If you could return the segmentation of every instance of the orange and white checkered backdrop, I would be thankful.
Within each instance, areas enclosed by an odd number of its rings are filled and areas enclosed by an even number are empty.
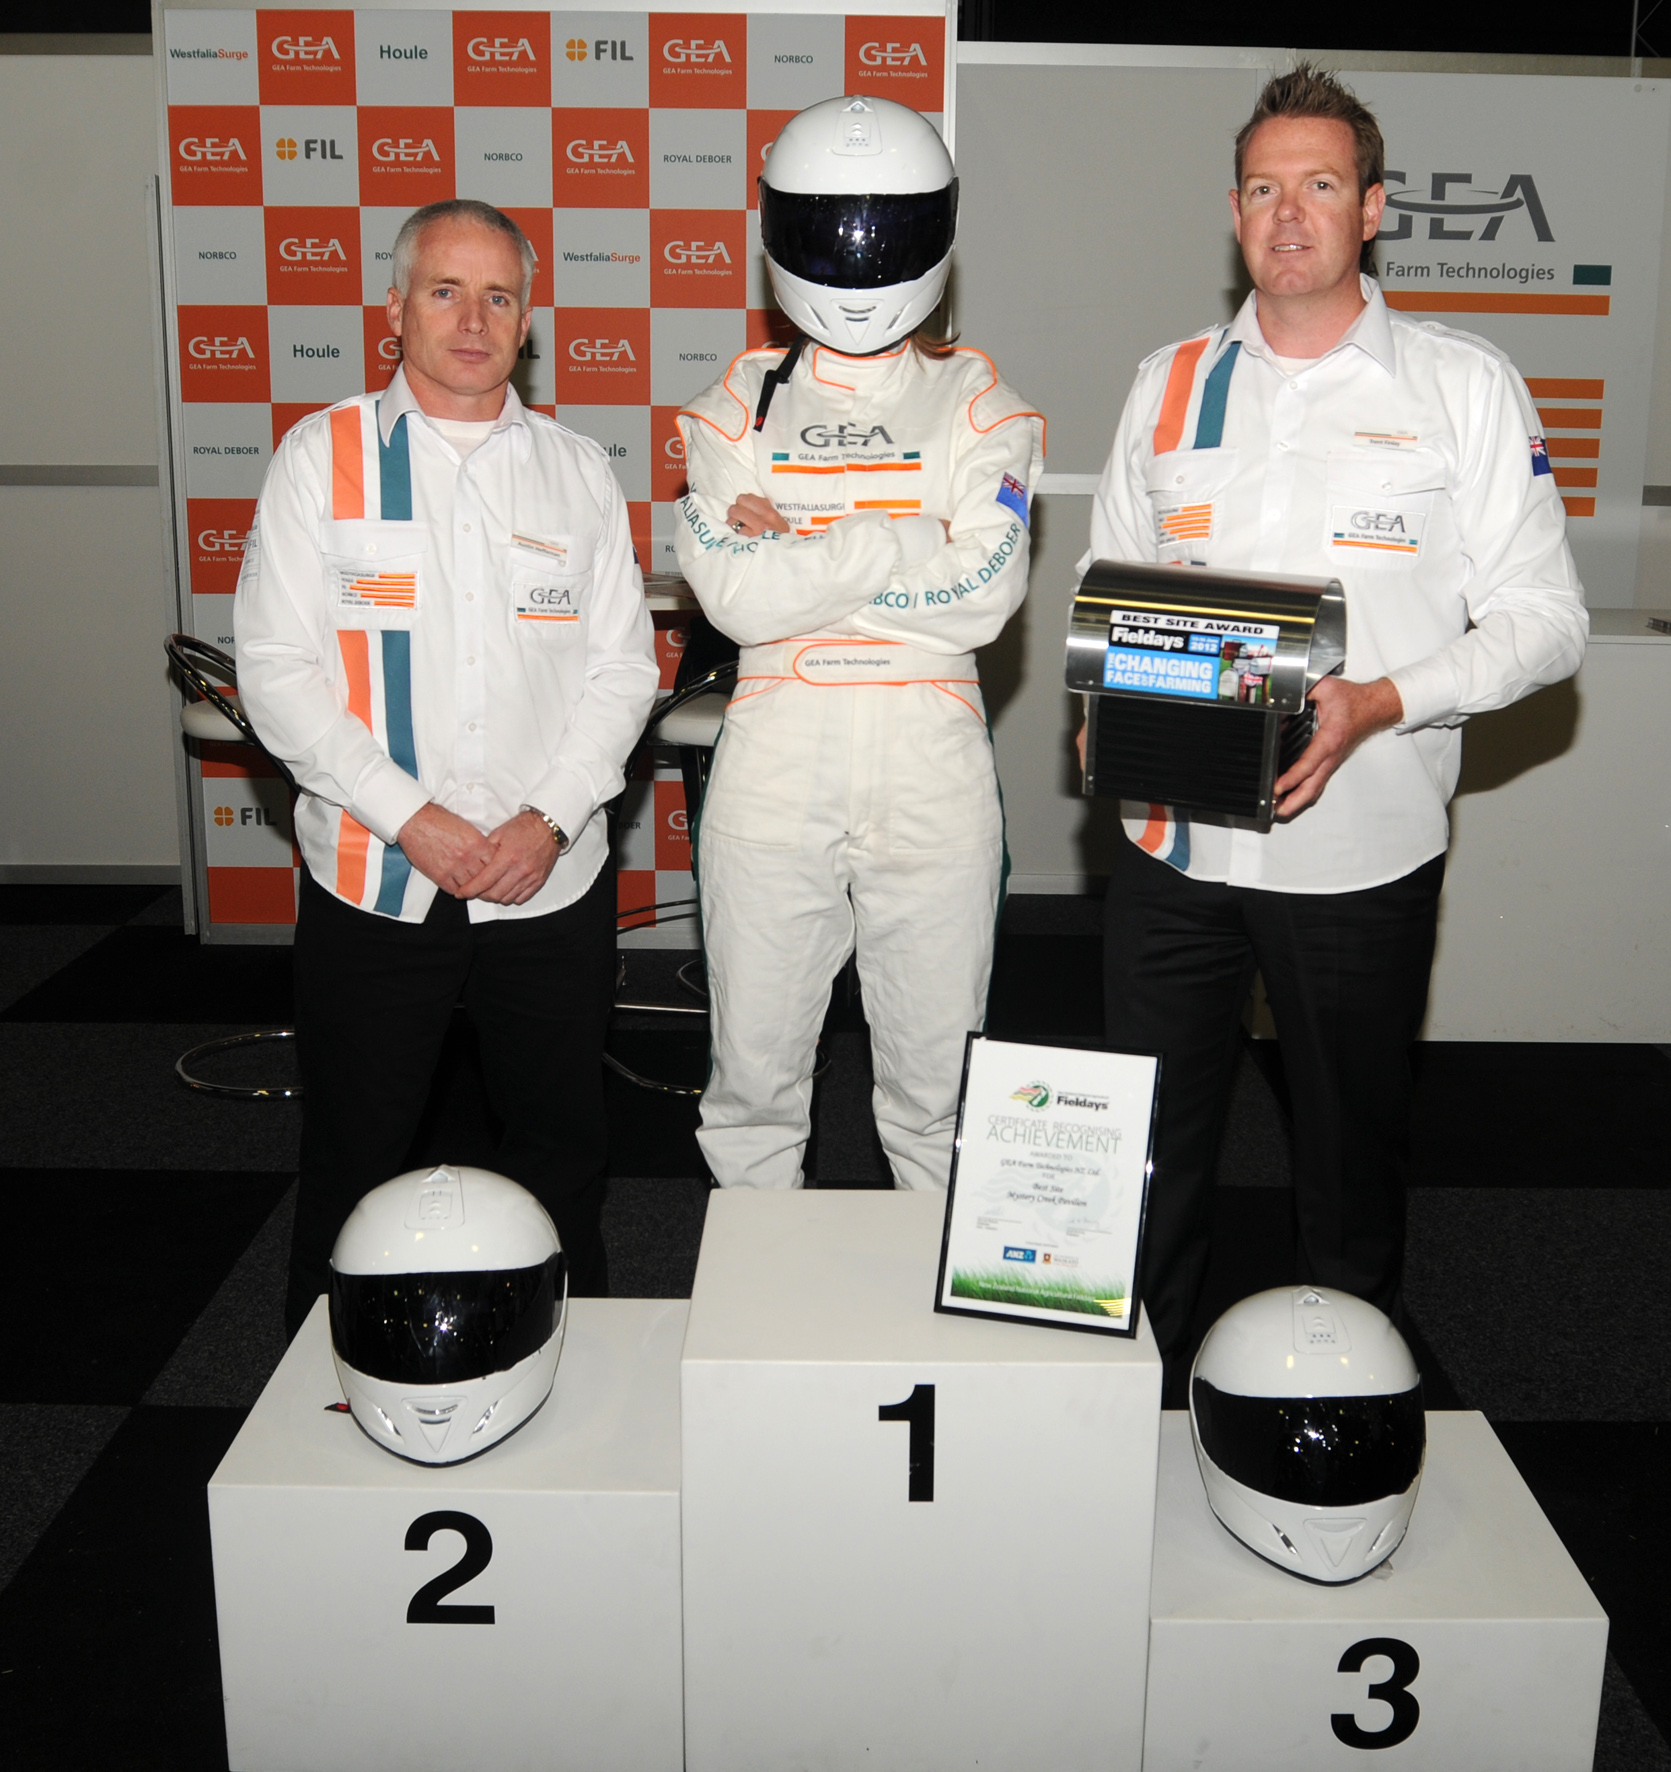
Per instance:
[[[760,253],[754,178],[779,126],[804,106],[846,92],[894,97],[942,121],[950,107],[955,13],[940,0],[887,0],[886,10],[729,11],[163,10],[158,23],[166,137],[163,246],[182,627],[230,648],[232,594],[260,482],[280,437],[303,416],[349,395],[386,386],[400,359],[383,313],[394,234],[412,208],[456,195],[487,200],[514,216],[537,248],[534,318],[517,385],[528,403],[603,444],[616,464],[645,570],[671,569],[672,504],[685,491],[676,409],[778,325]],[[294,916],[297,866],[283,785],[236,746],[207,747],[190,769],[198,925],[210,939],[272,939]],[[618,841],[622,907],[690,896],[689,842],[677,772],[663,768],[629,790]],[[677,617],[657,617],[664,685],[677,664]]]

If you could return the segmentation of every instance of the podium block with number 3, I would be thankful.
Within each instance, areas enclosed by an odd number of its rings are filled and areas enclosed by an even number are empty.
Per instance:
[[[1139,1772],[1161,1365],[1146,1324],[1133,1340],[935,1314],[933,1307],[945,1199],[936,1193],[731,1191],[711,1198],[683,1362],[686,1755],[690,1772],[781,1772],[792,1767],[908,1772],[977,1767],[994,1772]]]
[[[542,1412],[479,1459],[447,1468],[413,1466],[371,1444],[347,1415],[326,1411],[339,1397],[322,1301],[307,1321],[210,1484],[209,1497],[231,1772],[675,1772],[681,1763],[678,1489],[678,1360],[687,1307],[682,1301],[573,1300],[555,1388]]]
[[[1590,1772],[1608,1627],[1601,1609],[1483,1417],[1463,1412],[1429,1414],[1427,1463],[1408,1535],[1389,1562],[1360,1582],[1338,1588],[1305,1583],[1263,1561],[1224,1530],[1208,1509],[1183,1411],[1164,1416],[1144,1772],[1396,1772]]]

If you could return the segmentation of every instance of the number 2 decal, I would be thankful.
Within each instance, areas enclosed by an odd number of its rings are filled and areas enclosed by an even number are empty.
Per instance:
[[[492,1556],[492,1538],[485,1524],[473,1516],[458,1511],[440,1510],[421,1515],[408,1528],[404,1543],[407,1551],[426,1551],[436,1532],[455,1531],[464,1538],[465,1554],[452,1566],[421,1587],[411,1596],[405,1620],[412,1624],[494,1624],[495,1610],[492,1604],[439,1604],[444,1597],[470,1581],[487,1568]]]
[[[1393,1670],[1388,1679],[1368,1684],[1366,1698],[1386,1702],[1393,1713],[1385,1729],[1365,1731],[1350,1712],[1332,1714],[1331,1723],[1335,1736],[1346,1746],[1361,1749],[1380,1749],[1395,1746],[1407,1740],[1415,1730],[1421,1713],[1418,1701],[1408,1688],[1420,1673],[1420,1660],[1413,1646],[1394,1638],[1369,1638],[1353,1644],[1343,1654],[1337,1667],[1340,1673],[1359,1673],[1368,1659],[1381,1655],[1391,1659]]]
[[[917,1384],[908,1398],[899,1403],[878,1407],[878,1420],[884,1422],[904,1421],[909,1424],[908,1453],[908,1502],[932,1502],[934,1498],[935,1389],[934,1384]]]

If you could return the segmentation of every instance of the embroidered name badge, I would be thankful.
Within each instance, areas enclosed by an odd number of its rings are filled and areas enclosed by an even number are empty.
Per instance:
[[[1203,543],[1211,539],[1213,524],[1213,503],[1200,503],[1158,507],[1156,511],[1157,543],[1161,546],[1178,543]]]
[[[1010,510],[1024,525],[1028,523],[1027,486],[1014,475],[1006,472],[1003,476],[995,501]]]
[[[1331,509],[1330,539],[1333,546],[1415,558],[1419,555],[1425,516],[1422,512],[1406,509],[1379,509],[1369,506],[1333,505]]]
[[[381,609],[416,612],[419,607],[419,579],[416,571],[364,571],[342,567],[338,572],[338,605],[342,611],[361,611]]]
[[[1361,447],[1396,450],[1413,450],[1419,446],[1418,434],[1398,431],[1367,430],[1354,433],[1354,444]]]
[[[568,559],[568,542],[560,540],[545,540],[514,532],[511,538],[513,544],[543,555],[551,561],[556,571],[566,571]]]

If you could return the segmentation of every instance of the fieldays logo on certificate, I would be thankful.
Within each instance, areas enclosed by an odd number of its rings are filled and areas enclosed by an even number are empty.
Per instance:
[[[1135,1260],[1144,1193],[1157,1065],[1151,1056],[1021,1044],[972,1038],[940,1284],[939,1308],[1131,1332]]]

